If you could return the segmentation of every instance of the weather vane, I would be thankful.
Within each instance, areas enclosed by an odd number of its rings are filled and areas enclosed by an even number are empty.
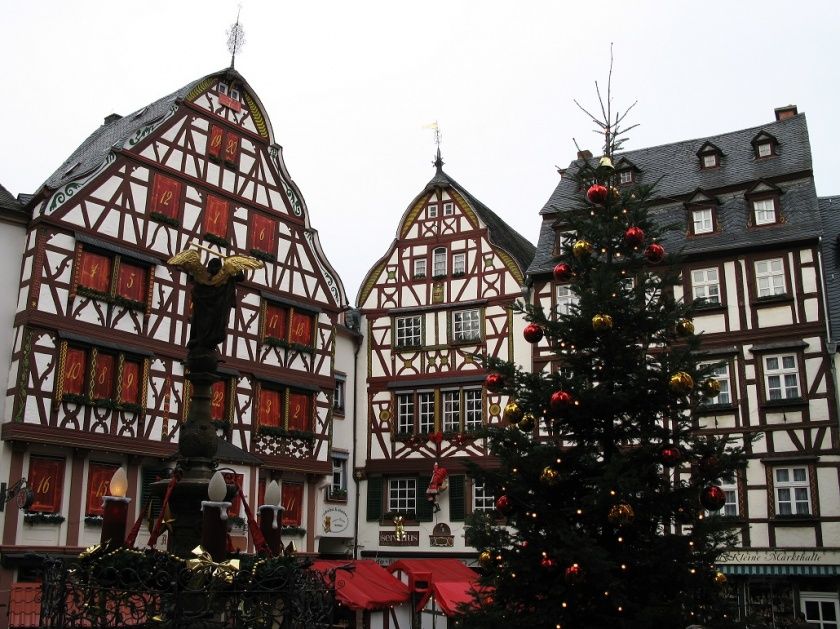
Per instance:
[[[235,58],[237,51],[241,49],[245,43],[245,35],[243,27],[240,25],[239,20],[242,5],[239,3],[236,21],[227,32],[227,44],[229,52],[231,52],[231,62],[230,67],[235,68]]]
[[[437,148],[436,159],[433,163],[438,170],[442,167],[443,163],[441,156],[440,147],[442,139],[440,130],[438,122],[434,121],[433,123],[425,125],[424,128],[429,128],[433,130],[434,134],[434,141]]]

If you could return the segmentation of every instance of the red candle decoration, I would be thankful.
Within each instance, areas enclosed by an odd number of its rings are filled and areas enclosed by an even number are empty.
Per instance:
[[[625,243],[629,246],[634,247],[640,246],[644,243],[645,235],[644,231],[640,228],[636,226],[631,226],[625,231],[624,238]]]
[[[550,400],[550,407],[553,412],[557,413],[569,407],[573,402],[573,397],[568,391],[559,390],[552,393]]]
[[[663,246],[657,243],[653,243],[645,249],[644,255],[646,259],[650,262],[654,264],[661,262],[664,258],[665,254],[665,250]]]
[[[572,270],[570,265],[564,262],[556,264],[553,270],[553,276],[555,281],[560,282],[567,282],[571,278],[572,274]]]
[[[488,391],[493,392],[498,392],[503,388],[504,384],[504,377],[499,373],[494,372],[487,375],[485,379],[485,387]]]
[[[109,483],[109,495],[103,496],[103,517],[100,541],[101,545],[110,549],[116,549],[124,544],[126,532],[128,508],[131,499],[124,496],[127,490],[127,477],[124,469],[120,467],[114,473]]]
[[[608,194],[608,190],[605,186],[596,183],[589,187],[586,194],[588,200],[595,204],[602,204],[606,201]]]
[[[530,343],[537,343],[543,338],[544,334],[543,329],[538,325],[534,323],[529,323],[524,330],[524,338]]]

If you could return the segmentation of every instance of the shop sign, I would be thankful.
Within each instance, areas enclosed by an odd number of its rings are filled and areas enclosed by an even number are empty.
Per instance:
[[[379,546],[394,546],[398,547],[411,546],[419,546],[419,539],[420,541],[419,531],[404,531],[398,536],[396,532],[392,530],[384,531],[380,530],[379,533]]]

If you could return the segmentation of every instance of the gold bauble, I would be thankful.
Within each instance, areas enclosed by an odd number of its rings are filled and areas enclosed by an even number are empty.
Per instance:
[[[717,396],[720,392],[721,388],[720,382],[716,379],[710,376],[701,383],[701,390],[704,396],[712,398]]]
[[[694,332],[694,326],[693,322],[689,319],[682,319],[677,322],[676,326],[676,330],[679,336],[691,336]]]
[[[492,554],[489,550],[485,550],[480,553],[479,558],[480,563],[485,566],[489,566],[492,562],[493,558]]]
[[[530,432],[535,428],[536,422],[534,415],[530,413],[525,413],[518,425],[520,429],[524,432]]]
[[[559,479],[559,473],[555,469],[550,466],[546,466],[543,470],[541,474],[540,480],[545,484],[552,485],[556,484]]]
[[[669,384],[672,391],[680,395],[686,395],[691,392],[694,386],[693,378],[687,372],[677,372],[670,377]]]
[[[611,523],[619,526],[631,523],[635,517],[635,513],[632,507],[626,503],[620,503],[611,507],[608,514],[608,518]]]
[[[621,196],[619,191],[616,187],[612,186],[609,189],[609,197],[612,202],[617,202],[620,198]]]
[[[613,325],[613,319],[609,314],[596,314],[592,319],[592,327],[596,332],[608,330],[612,329]]]
[[[716,584],[721,585],[725,584],[728,580],[727,575],[720,571],[717,571],[714,576],[714,580]]]
[[[588,255],[592,253],[593,248],[592,244],[585,240],[579,240],[574,243],[572,250],[575,257],[579,259]]]
[[[522,420],[524,413],[520,406],[515,401],[511,401],[506,404],[503,415],[504,420],[511,424],[518,424]]]

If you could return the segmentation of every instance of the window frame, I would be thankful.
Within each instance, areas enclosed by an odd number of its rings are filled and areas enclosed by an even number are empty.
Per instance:
[[[432,250],[432,275],[433,279],[440,279],[446,277],[448,266],[448,251],[446,247],[437,247]]]
[[[145,412],[148,375],[148,359],[131,351],[100,347],[96,345],[75,342],[61,341],[59,353],[59,376],[56,380],[56,397],[57,401],[111,408],[112,410],[139,413]],[[66,390],[66,375],[68,367],[68,355],[71,350],[83,352],[85,361],[82,371],[81,393]],[[113,358],[111,378],[110,395],[106,397],[96,397],[96,378],[97,360],[100,355],[106,355]],[[123,401],[126,383],[124,381],[126,362],[137,365],[138,382],[136,390],[137,402]]]
[[[755,157],[758,159],[763,159],[774,156],[774,146],[772,140],[767,140],[765,141],[757,142],[755,146]],[[767,154],[762,154],[763,149],[767,149]]]
[[[685,291],[685,294],[690,296],[691,303],[695,303],[699,308],[716,308],[725,306],[724,293],[724,284],[721,280],[723,273],[722,267],[717,265],[706,267],[692,267],[686,269],[686,275],[689,285]],[[706,295],[698,297],[696,292],[699,287],[706,288],[717,285],[718,298],[717,302],[713,301],[709,301],[709,295]],[[717,275],[717,281],[715,285],[708,280],[708,271],[714,271]],[[695,280],[694,273],[705,273],[705,280],[698,283]]]
[[[424,317],[420,314],[413,315],[395,316],[393,324],[393,347],[397,349],[414,349],[422,347],[424,335]],[[410,330],[410,335],[406,334],[406,330]],[[410,326],[405,324],[412,320]]]
[[[456,252],[452,254],[452,273],[453,277],[457,277],[462,276],[466,274],[466,252]]]
[[[635,174],[632,168],[626,168],[618,171],[619,186],[623,186],[632,185],[635,181]]]
[[[753,227],[762,227],[770,225],[775,225],[780,223],[780,204],[778,195],[760,195],[762,196],[751,197],[749,201]],[[772,220],[763,219],[759,221],[759,212],[766,213],[772,212]],[[773,207],[768,209],[764,204],[770,203]],[[763,204],[760,209],[757,204]]]
[[[560,315],[569,315],[571,306],[579,304],[580,299],[578,295],[574,293],[571,288],[571,284],[567,283],[563,283],[561,284],[555,284],[554,294],[555,304],[554,312]],[[562,290],[568,291],[565,294],[561,295]]]
[[[799,401],[805,397],[802,388],[802,380],[800,353],[795,351],[776,353],[762,353],[760,360],[762,375],[764,401],[772,403],[779,402]],[[786,376],[795,376],[796,395],[788,395],[787,391],[792,388],[786,384]],[[793,358],[794,367],[784,367],[784,358]],[[770,359],[777,359],[779,367],[771,368],[767,365]],[[771,388],[770,378],[779,378],[779,386]],[[772,397],[771,391],[776,389],[780,391],[779,397]]]
[[[335,384],[332,408],[334,415],[345,416],[346,387],[346,380],[343,378],[335,378]]]
[[[416,519],[418,508],[418,479],[414,477],[388,477],[386,487],[386,513],[412,514]],[[400,508],[400,501],[405,501],[405,507],[412,503],[412,508]],[[394,494],[394,489],[396,489],[396,497]],[[393,487],[394,483],[398,487]],[[404,496],[399,495],[404,492]],[[401,483],[405,486],[400,487]]]
[[[455,344],[465,344],[478,343],[482,342],[483,337],[482,330],[483,324],[482,309],[477,307],[454,310],[450,313],[449,319],[450,329],[450,343]],[[460,321],[455,321],[458,316],[462,317]]]
[[[263,297],[261,305],[260,340],[263,344],[312,352],[315,348],[316,334],[318,319],[318,313],[303,307]],[[272,308],[282,311],[285,317],[284,332],[282,337],[271,334],[268,331],[270,321],[269,314]],[[309,331],[309,338],[307,342],[301,342],[292,338],[296,336],[294,327],[297,322],[298,329],[304,320],[308,321]]]
[[[416,280],[417,279],[426,279],[428,272],[428,261],[426,256],[412,258],[412,278]]]
[[[811,481],[812,475],[810,465],[786,464],[782,465],[772,465],[771,472],[774,511],[777,517],[810,517],[815,515],[814,503],[811,488]],[[805,479],[797,481],[795,477],[795,470],[801,470],[805,471]],[[804,489],[806,497],[804,501],[797,499],[796,489]],[[788,472],[788,480],[784,481],[779,480],[777,473],[784,470]],[[781,500],[780,489],[789,491],[787,500]],[[790,513],[782,513],[782,503],[789,503]],[[799,505],[802,501],[806,503],[806,512],[799,511]]]
[[[71,294],[96,299],[134,310],[142,311],[147,314],[150,310],[150,303],[151,287],[154,281],[154,268],[151,264],[130,256],[115,252],[93,245],[78,243],[75,259],[75,264]],[[107,258],[109,263],[108,278],[108,290],[104,291],[84,284],[82,278],[86,258],[86,254]],[[121,292],[122,286],[121,272],[124,267],[131,267],[144,271],[144,277],[140,280],[142,284],[143,300],[137,300]]]
[[[707,151],[700,154],[700,162],[701,170],[709,170],[714,169],[720,167],[721,163],[720,154],[718,151]],[[712,164],[707,164],[707,159],[712,157]]]
[[[752,266],[754,278],[754,284],[755,296],[757,300],[788,297],[788,276],[786,258],[782,257],[758,259],[754,260]],[[777,287],[771,278],[781,277],[782,282],[781,289],[781,293],[777,291]],[[780,271],[773,273],[772,264],[779,261],[781,267]],[[771,285],[765,288],[760,287],[760,282],[764,279],[770,280]],[[759,272],[759,264],[768,264],[768,271],[764,272]],[[773,290],[768,294],[762,295],[762,290]]]
[[[486,483],[471,479],[470,486],[471,484],[471,499],[470,501],[471,513],[494,513],[496,510],[495,501],[495,497],[492,493],[487,495]],[[482,495],[478,496],[480,492]]]
[[[443,216],[450,216],[454,215],[454,202],[448,201],[443,203]]]
[[[734,390],[732,383],[732,360],[726,360],[718,363],[713,363],[710,376],[716,379],[720,384],[720,390],[719,394],[704,401],[703,406],[725,406],[730,407],[735,405]],[[724,401],[719,400],[725,394],[728,399]],[[710,365],[710,363],[702,363],[705,365]]]
[[[27,472],[28,484],[32,491],[32,501],[27,509],[27,513],[49,513],[56,514],[61,513],[64,496],[64,482],[66,473],[67,462],[65,458],[33,454],[29,458]],[[38,497],[40,493],[48,493],[39,491],[43,486],[43,479],[38,477],[33,470],[33,461],[45,467],[48,465],[53,467],[56,473],[55,484],[48,502],[41,502]]]
[[[426,209],[426,219],[436,219],[438,216],[438,206],[437,202],[432,202],[427,204]]]
[[[300,433],[315,433],[316,400],[314,392],[292,386],[279,384],[274,382],[258,381],[254,391],[256,414],[253,428],[256,433],[270,433],[278,430],[287,433],[293,432]],[[263,413],[263,403],[262,394],[267,391],[278,392],[278,400],[281,408],[276,424],[266,422]],[[292,395],[302,396],[307,400],[306,417],[306,428],[291,427]]]
[[[332,475],[332,480],[328,489],[327,498],[332,501],[347,502],[348,496],[348,487],[347,466],[348,458],[346,453],[339,453],[341,454],[331,453]],[[338,483],[335,482],[338,476]]]
[[[697,236],[718,233],[718,227],[716,207],[712,205],[704,205],[702,206],[693,206],[689,208],[690,216],[690,235]],[[698,226],[697,214],[709,212],[708,220],[709,228],[707,229],[698,230]]]

